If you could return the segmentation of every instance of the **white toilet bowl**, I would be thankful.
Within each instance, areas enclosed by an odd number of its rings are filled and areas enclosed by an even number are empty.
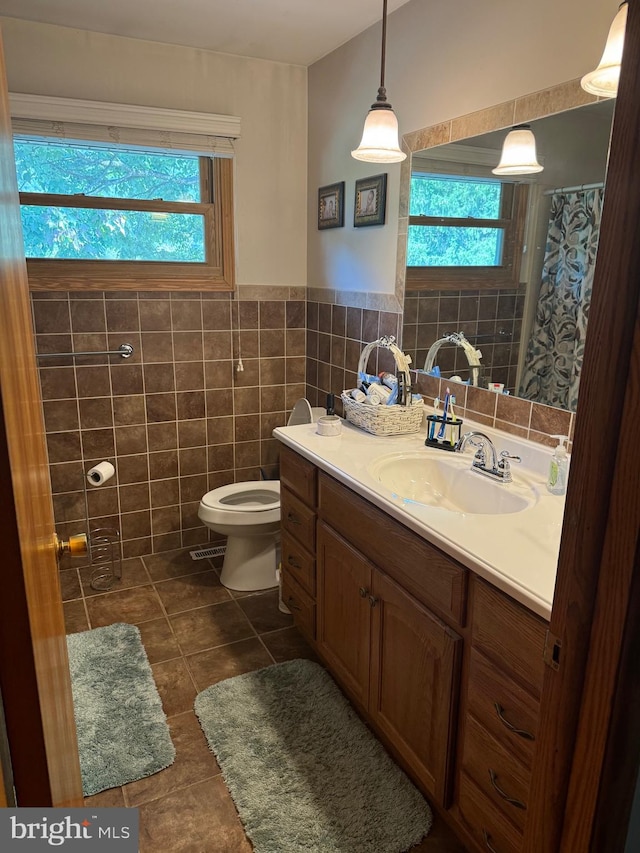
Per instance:
[[[198,516],[209,529],[228,537],[221,576],[221,583],[230,590],[251,591],[269,588],[277,585],[276,570],[276,550],[280,529],[280,481],[251,481],[231,484],[212,490],[204,495],[199,506]]]

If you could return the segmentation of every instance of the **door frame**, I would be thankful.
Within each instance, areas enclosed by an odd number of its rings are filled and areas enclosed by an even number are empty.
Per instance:
[[[623,850],[638,768],[639,750],[637,728],[640,695],[636,654],[640,642],[638,549],[640,461],[637,426],[640,415],[640,325],[638,317],[640,286],[640,173],[636,164],[640,143],[640,2],[630,2],[620,83],[614,118],[602,219],[585,352],[548,645],[548,657],[557,656],[559,668],[546,667],[542,697],[539,741],[534,760],[523,853],[586,853],[591,850],[612,853]]]
[[[2,695],[15,795],[18,806],[82,806],[82,786],[73,709],[61,591],[54,542],[54,522],[44,424],[34,344],[29,291],[23,245],[4,58],[0,40],[0,516],[2,520],[2,593],[0,597],[0,691]]]

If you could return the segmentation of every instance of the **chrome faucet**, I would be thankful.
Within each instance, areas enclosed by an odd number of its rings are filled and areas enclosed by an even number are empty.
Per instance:
[[[479,431],[470,431],[460,438],[455,447],[455,452],[463,452],[468,444],[477,448],[471,468],[481,473],[492,477],[503,483],[512,482],[512,477],[509,460],[520,462],[522,458],[509,454],[507,450],[500,453],[500,462],[493,441],[485,434]]]

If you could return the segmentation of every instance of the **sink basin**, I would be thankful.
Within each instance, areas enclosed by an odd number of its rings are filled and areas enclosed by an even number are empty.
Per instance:
[[[537,502],[537,494],[533,488],[521,482],[514,482],[507,484],[492,481],[489,477],[471,469],[471,456],[446,456],[441,450],[438,457],[426,450],[421,452],[396,453],[381,457],[369,466],[369,472],[380,484],[403,502],[435,507],[458,513],[491,515],[517,513],[527,509]]]

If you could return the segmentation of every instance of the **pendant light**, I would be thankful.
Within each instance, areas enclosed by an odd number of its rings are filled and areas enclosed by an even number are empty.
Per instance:
[[[603,97],[616,97],[617,93],[624,42],[628,8],[628,3],[624,2],[620,6],[610,28],[603,55],[597,68],[584,76],[581,80],[581,86],[588,92]]]
[[[494,174],[508,176],[530,174],[541,172],[544,167],[538,163],[534,133],[530,129],[530,125],[522,124],[513,127],[504,140],[500,161],[497,167],[491,170]]]
[[[354,158],[362,161],[376,163],[385,163],[402,162],[407,155],[400,150],[398,134],[398,122],[391,105],[387,101],[384,83],[386,39],[387,0],[383,0],[381,63],[380,85],[376,101],[372,106],[366,118],[362,137],[359,147],[351,152]]]

